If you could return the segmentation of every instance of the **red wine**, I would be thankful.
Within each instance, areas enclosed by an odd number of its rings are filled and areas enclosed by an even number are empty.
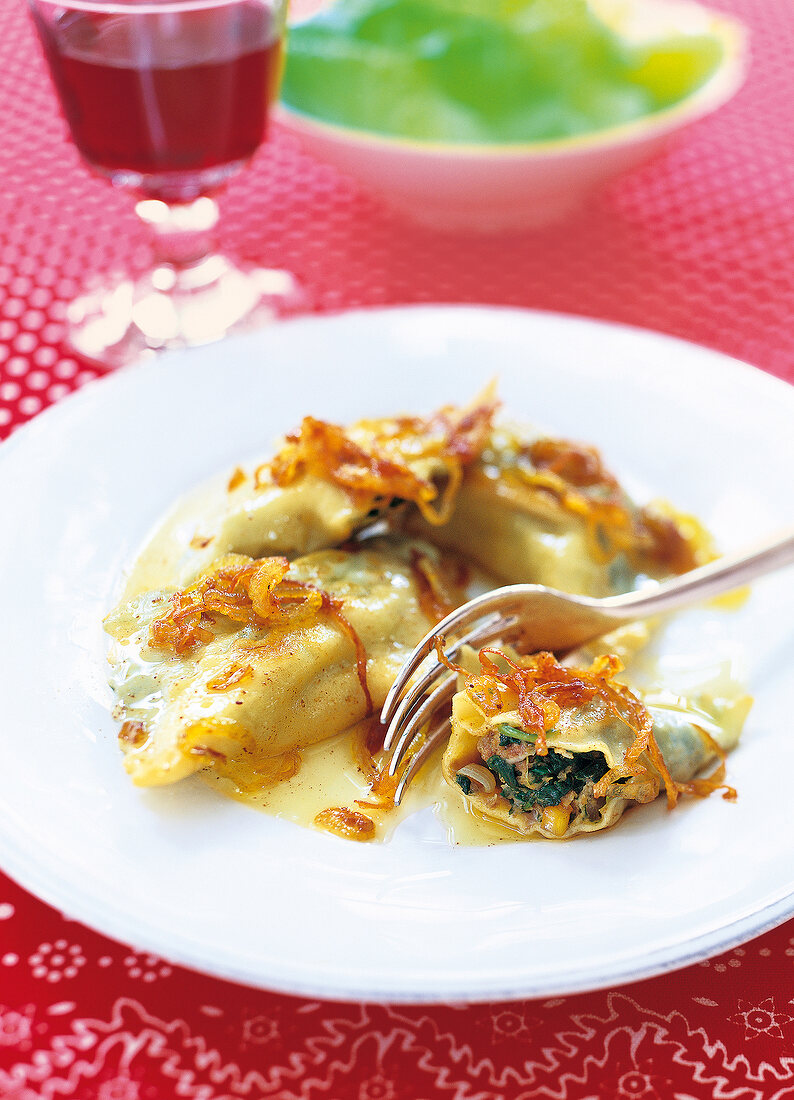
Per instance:
[[[36,21],[74,143],[87,161],[108,175],[133,174],[143,177],[138,186],[149,193],[169,192],[168,176],[207,175],[206,171],[239,164],[253,154],[265,136],[268,106],[276,91],[280,67],[280,40],[270,9],[254,0],[213,7],[137,6],[130,11],[63,10],[49,22]]]

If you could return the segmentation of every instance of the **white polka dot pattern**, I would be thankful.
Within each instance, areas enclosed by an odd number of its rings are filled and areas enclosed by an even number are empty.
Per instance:
[[[221,243],[243,258],[290,267],[304,281],[318,310],[409,302],[450,301],[497,303],[587,314],[662,330],[719,348],[787,378],[794,379],[794,235],[788,229],[788,212],[794,205],[794,131],[790,124],[793,91],[794,21],[789,0],[720,0],[713,5],[736,13],[752,27],[755,62],[747,87],[720,113],[694,127],[665,158],[622,179],[571,222],[541,231],[479,239],[431,232],[401,221],[335,171],[305,156],[293,138],[278,131],[222,198]],[[0,79],[7,90],[3,115],[4,139],[0,153],[0,193],[8,214],[0,220],[0,383],[16,383],[20,389],[4,388],[0,400],[0,435],[101,372],[95,365],[77,363],[64,344],[65,306],[83,287],[116,271],[136,271],[147,265],[148,244],[129,197],[90,175],[71,146],[23,5],[0,0]]]

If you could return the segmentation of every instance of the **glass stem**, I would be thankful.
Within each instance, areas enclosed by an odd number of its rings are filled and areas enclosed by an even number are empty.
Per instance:
[[[143,199],[136,204],[135,211],[151,231],[157,263],[172,268],[177,276],[181,270],[195,268],[211,255],[215,247],[214,231],[219,217],[218,204],[209,197],[203,196],[186,203],[169,203],[154,199]]]

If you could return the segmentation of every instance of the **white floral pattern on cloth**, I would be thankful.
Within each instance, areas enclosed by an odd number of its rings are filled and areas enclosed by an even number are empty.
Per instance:
[[[770,996],[757,1004],[751,1004],[740,999],[738,1003],[738,1010],[730,1019],[744,1027],[745,1037],[750,1039],[766,1035],[773,1038],[785,1039],[785,1031],[791,1036],[794,1043],[794,1029],[788,1026],[794,1023],[794,1017],[785,1012],[778,1009],[775,998]],[[794,999],[788,1003],[794,1004]]]
[[[20,1050],[29,1048],[32,1035],[32,1010],[29,1006],[27,1011],[23,1012],[0,1006],[0,1047],[13,1047]]]
[[[42,1100],[63,1096],[86,1100],[156,1100],[172,1095],[199,1100],[217,1100],[221,1097],[299,1096],[291,1085],[302,1079],[315,1057],[286,1055],[285,1065],[265,1065],[261,1070],[245,1068],[210,1047],[203,1035],[193,1033],[184,1019],[164,1020],[150,1014],[140,1002],[128,997],[116,1000],[108,1019],[71,1018],[68,1031],[51,1035],[48,1047],[40,1047],[30,1059],[18,1062],[7,1071],[0,1070],[0,1096],[5,1097],[10,1089],[22,1087],[35,1090]]]
[[[59,939],[52,943],[46,942],[39,945],[36,951],[29,956],[27,961],[31,969],[32,976],[36,979],[42,979],[52,984],[76,977],[87,961],[79,944],[70,944],[66,939]]]
[[[163,978],[167,978],[172,972],[171,966],[155,955],[131,952],[125,955],[122,961],[129,978],[149,984]]]
[[[771,1061],[741,1053],[741,1043],[732,1052],[679,1011],[661,1014],[624,992],[590,996],[603,1004],[604,1013],[570,1013],[572,998],[561,1003],[555,1022],[546,1021],[497,1059],[502,1043],[479,1047],[477,1040],[488,1022],[514,1011],[511,1006],[418,1010],[365,1006],[339,1006],[274,997],[270,1013],[220,1013],[226,1027],[239,1028],[244,1039],[233,1056],[213,1047],[207,1037],[182,1018],[162,1019],[128,996],[115,1001],[106,1019],[61,1014],[61,1025],[50,1030],[47,1042],[0,1074],[0,1097],[34,1096],[41,1100],[69,1097],[78,1100],[233,1100],[239,1098],[290,1100],[428,1100],[443,1096],[456,1100],[672,1100],[672,1096],[734,1100],[781,1100],[794,1095],[794,1054]],[[36,1027],[36,1012],[1,1008],[0,1034],[19,1040],[30,1039]],[[773,1028],[784,1025],[776,1008],[762,1004],[742,1009],[752,1019],[766,1012]],[[260,1051],[291,1029],[292,1047],[277,1043],[264,1058]],[[252,1041],[260,1053],[253,1061],[243,1048]]]
[[[590,994],[586,1000],[597,1007],[591,1012],[578,1013],[571,1008],[583,998],[568,998],[547,1017],[533,1034],[505,1049],[493,1042],[489,1050],[476,1041],[450,1047],[449,1058],[465,1079],[472,1095],[494,1100],[503,1095],[515,1100],[594,1100],[651,1100],[678,1097],[739,1097],[743,1100],[767,1100],[767,1096],[794,1096],[794,1045],[781,1046],[775,1059],[765,1057],[768,1048],[751,1056],[737,1034],[731,1048],[715,1037],[723,1023],[717,1013],[703,1021],[699,1010],[659,1012],[627,993]],[[493,1019],[493,1009],[467,1009],[481,1014],[482,1022]],[[733,1094],[737,1077],[742,1081],[743,1091]],[[427,1025],[435,1031],[440,1021],[427,1019]],[[486,1029],[474,1027],[477,1037]]]

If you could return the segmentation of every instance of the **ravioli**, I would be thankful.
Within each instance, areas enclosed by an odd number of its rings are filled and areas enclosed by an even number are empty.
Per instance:
[[[496,403],[489,389],[474,402],[463,408],[445,407],[427,417],[400,417],[362,420],[345,427],[306,416],[297,430],[288,436],[273,459],[247,472],[239,468],[229,480],[228,493],[211,514],[202,517],[192,551],[180,567],[183,573],[197,572],[222,554],[233,552],[256,556],[278,554],[293,556],[339,545],[379,519],[394,527],[395,509],[408,505],[418,511],[431,530],[448,519],[464,470],[476,460],[489,436]]]
[[[738,692],[729,698],[702,697],[689,701],[667,696],[642,700],[615,678],[621,667],[616,657],[598,657],[588,670],[561,665],[551,654],[541,653],[518,659],[483,651],[481,672],[466,675],[466,684],[453,699],[452,732],[442,762],[444,776],[478,816],[511,829],[517,836],[561,839],[612,827],[628,807],[653,801],[664,791],[672,808],[682,793],[705,795],[723,786],[725,754],[736,746],[751,700]],[[709,778],[695,778],[709,763],[717,765]],[[725,796],[734,797],[731,788],[723,787]]]
[[[136,785],[163,786],[202,771],[228,792],[260,793],[297,774],[301,752],[355,729],[354,748],[364,719],[369,727],[409,652],[446,614],[471,596],[475,565],[478,586],[527,581],[592,596],[608,595],[694,567],[709,550],[697,526],[633,504],[593,447],[538,435],[501,421],[491,387],[467,407],[444,407],[431,415],[362,420],[346,427],[308,417],[284,440],[271,461],[233,472],[219,496],[183,502],[140,555],[120,605],[105,619],[125,767]],[[443,777],[484,817],[500,821],[518,835],[568,836],[608,827],[633,802],[649,801],[664,788],[673,803],[685,786],[703,794],[710,782],[692,778],[738,738],[742,705],[647,708],[611,679],[618,660],[573,675],[546,655],[524,658],[523,673],[548,659],[567,688],[578,678],[578,693],[545,708],[557,714],[556,726],[532,726],[519,682],[496,681],[479,697],[468,689],[455,698],[452,733],[442,764]],[[365,734],[358,765],[371,797],[352,800],[385,815],[394,810],[394,782],[378,768],[377,737]],[[645,644],[647,626],[619,640],[627,653]],[[333,821],[365,816],[344,806],[331,806]],[[494,712],[477,703],[499,698]]]
[[[168,784],[204,768],[224,769],[239,758],[265,775],[273,759],[328,738],[349,727],[381,705],[405,657],[439,617],[464,596],[458,589],[445,585],[437,571],[438,552],[420,543],[376,540],[361,549],[319,551],[294,560],[226,555],[183,590],[146,592],[117,608],[104,624],[114,640],[111,657],[125,765],[134,783],[145,786]]]
[[[183,583],[224,553],[293,556],[339,545],[373,527],[416,536],[467,557],[498,583],[536,583],[596,598],[633,589],[643,577],[659,578],[690,569],[703,561],[707,546],[695,524],[685,525],[656,509],[636,507],[594,449],[574,442],[537,436],[522,428],[497,422],[497,402],[489,390],[461,410],[447,407],[425,418],[409,416],[362,421],[343,427],[307,416],[271,461],[251,470],[236,470],[223,497],[196,522],[195,537],[176,566],[177,580]]]
[[[532,436],[525,431],[510,427],[494,430],[476,462],[467,468],[449,520],[431,534],[423,517],[411,517],[410,529],[442,546],[463,552],[504,583],[537,583],[575,594],[602,597],[634,589],[642,575],[657,578],[686,571],[701,563],[705,540],[695,524],[690,523],[701,543],[661,510],[635,506],[594,448],[566,440]]]

